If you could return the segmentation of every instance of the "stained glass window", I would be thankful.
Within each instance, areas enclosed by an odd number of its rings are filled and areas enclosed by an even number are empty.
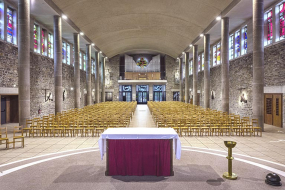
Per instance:
[[[235,32],[235,57],[239,57],[241,55],[240,46],[240,30],[239,30]]]
[[[247,25],[242,28],[243,38],[242,49],[242,53],[243,55],[247,53]]]
[[[53,37],[51,33],[49,33],[48,36],[48,57],[53,58]]]
[[[201,57],[202,55],[202,70],[204,70],[204,53],[202,53]]]
[[[80,69],[82,69],[82,53],[80,51],[79,55],[79,59]]]
[[[193,60],[191,60],[189,66],[190,67],[189,70],[189,74],[192,75],[193,73]]]
[[[280,32],[280,36],[279,38],[280,40],[285,38],[285,22],[284,18],[285,14],[284,15],[285,9],[285,2],[282,2],[279,6],[279,16]]]
[[[36,25],[34,25],[34,52],[38,52],[38,26]]]
[[[221,64],[221,50],[220,41],[217,45],[217,65]]]
[[[69,66],[70,64],[70,46],[67,42],[66,49],[66,62]]]
[[[91,59],[91,65],[92,69],[91,67],[91,73],[94,74],[95,72],[94,73],[95,69],[95,63],[94,59]]]
[[[7,8],[7,42],[13,43],[13,10],[9,8]]]
[[[272,14],[272,9],[270,10],[269,11],[264,14],[266,14],[267,28],[267,42],[266,46],[267,45],[272,43],[273,35],[273,29]]]
[[[201,55],[198,55],[198,71],[199,73],[201,66],[200,68],[201,63],[200,65],[201,59]]]
[[[230,35],[229,44],[230,48],[229,57],[230,60],[234,58],[234,35],[232,34]]]
[[[83,54],[83,70],[86,71],[86,56],[87,55]]]
[[[41,41],[42,51],[42,55],[45,55],[45,32],[42,28],[41,33],[42,38]]]
[[[217,47],[215,44],[213,47],[213,66],[216,66],[217,64]]]
[[[66,43],[64,42],[62,42],[62,63],[66,63]]]

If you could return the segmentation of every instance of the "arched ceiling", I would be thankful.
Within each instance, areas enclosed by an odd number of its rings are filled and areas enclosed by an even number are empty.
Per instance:
[[[118,54],[134,50],[140,50],[144,51],[148,50],[155,51],[167,54],[173,57],[177,57],[221,12],[233,1],[231,0],[52,0],[77,26],[89,38],[110,58]]]

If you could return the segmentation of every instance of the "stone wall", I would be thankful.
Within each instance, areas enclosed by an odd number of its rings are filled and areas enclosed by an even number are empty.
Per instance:
[[[176,59],[175,59],[167,55],[165,57],[166,77],[167,81],[166,88],[166,101],[173,101],[173,92],[170,90],[175,89],[179,89],[179,84],[175,84],[175,73],[178,69],[179,71],[179,62],[175,60],[178,60]]]
[[[108,69],[110,74],[110,83],[109,85],[105,84],[105,89],[109,89],[105,91],[112,90],[110,89],[114,90],[113,95],[113,101],[118,101],[119,99],[119,86],[118,82],[119,78],[120,57],[120,55],[118,55],[106,60],[105,65],[105,70]]]
[[[54,101],[45,101],[45,91],[47,93],[51,92],[54,100],[54,64],[53,59],[33,52],[30,55],[31,62],[30,67],[31,97],[31,109],[30,113],[31,117],[38,117],[40,116],[54,113],[54,107],[55,109]],[[18,88],[18,47],[4,41],[0,41],[0,87],[14,87],[15,84]],[[74,108],[74,90],[72,88],[74,89],[74,67],[69,65],[63,64],[63,74],[62,78],[63,82],[63,88],[66,92],[65,101],[63,101],[63,110]],[[81,107],[86,106],[86,94],[84,93],[84,89],[86,90],[86,71],[80,71],[80,80],[81,102]],[[94,82],[96,76],[92,75],[92,89],[95,89],[95,85]],[[39,116],[38,112],[39,108],[41,108],[42,112]],[[94,96],[91,98],[94,100]]]

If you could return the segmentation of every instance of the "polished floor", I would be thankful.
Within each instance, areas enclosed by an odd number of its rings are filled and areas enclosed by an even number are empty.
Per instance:
[[[25,172],[33,171],[35,175],[51,175],[49,181],[43,189],[62,189],[71,187],[68,183],[76,177],[73,171],[81,171],[86,178],[82,178],[78,179],[77,184],[84,183],[86,188],[90,187],[89,180],[95,180],[93,183],[102,181],[101,189],[123,189],[124,185],[119,183],[128,181],[135,182],[142,180],[148,185],[146,189],[158,188],[159,189],[167,189],[174,186],[170,183],[179,180],[184,183],[192,182],[189,185],[176,184],[182,186],[177,189],[183,189],[188,186],[195,187],[196,182],[203,181],[201,188],[214,189],[235,189],[236,182],[229,182],[220,178],[222,171],[226,170],[227,162],[226,158],[227,153],[227,149],[224,145],[224,140],[232,140],[237,142],[237,146],[233,149],[234,157],[234,168],[240,176],[239,180],[245,180],[243,189],[267,189],[263,182],[266,174],[273,171],[278,173],[282,178],[285,177],[285,134],[283,129],[267,125],[262,137],[215,136],[211,137],[206,136],[200,137],[180,137],[182,144],[182,160],[175,160],[174,165],[180,177],[160,179],[138,178],[126,178],[120,179],[103,177],[105,162],[100,160],[100,155],[98,151],[98,142],[99,137],[45,137],[25,138],[25,148],[18,148],[5,150],[5,145],[0,145],[0,184],[2,177],[9,179],[10,174],[14,179],[22,175],[21,179],[25,179]],[[156,127],[147,105],[138,105],[129,127],[139,127],[143,128]],[[148,184],[153,180],[159,183],[166,182],[171,184],[161,184],[161,188]],[[57,171],[47,170],[44,168],[48,167],[55,168],[64,162],[66,164]],[[11,130],[17,124],[7,124],[10,132],[9,136],[12,137]],[[193,175],[190,171],[202,172],[197,176]],[[255,186],[251,187],[247,182],[256,182]],[[208,163],[204,159],[209,159],[213,161]],[[20,186],[15,185],[15,189],[21,189]],[[90,173],[83,172],[85,167]],[[131,190],[132,184],[126,188]],[[199,169],[198,165],[204,165]],[[38,165],[41,169],[37,171]],[[86,175],[92,175],[94,178]],[[114,187],[114,183],[118,183]],[[33,184],[36,186],[40,184]]]

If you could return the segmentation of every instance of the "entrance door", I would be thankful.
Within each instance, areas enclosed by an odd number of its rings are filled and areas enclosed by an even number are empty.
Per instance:
[[[113,101],[113,93],[111,92],[105,92],[105,101]]]
[[[1,98],[1,124],[5,124],[6,122],[6,98]]]
[[[264,121],[266,124],[273,125],[278,127],[282,127],[282,94],[265,94],[264,103]]]
[[[146,104],[148,100],[148,92],[138,92],[138,96],[137,94],[138,98],[138,99],[137,103],[140,104]]]

